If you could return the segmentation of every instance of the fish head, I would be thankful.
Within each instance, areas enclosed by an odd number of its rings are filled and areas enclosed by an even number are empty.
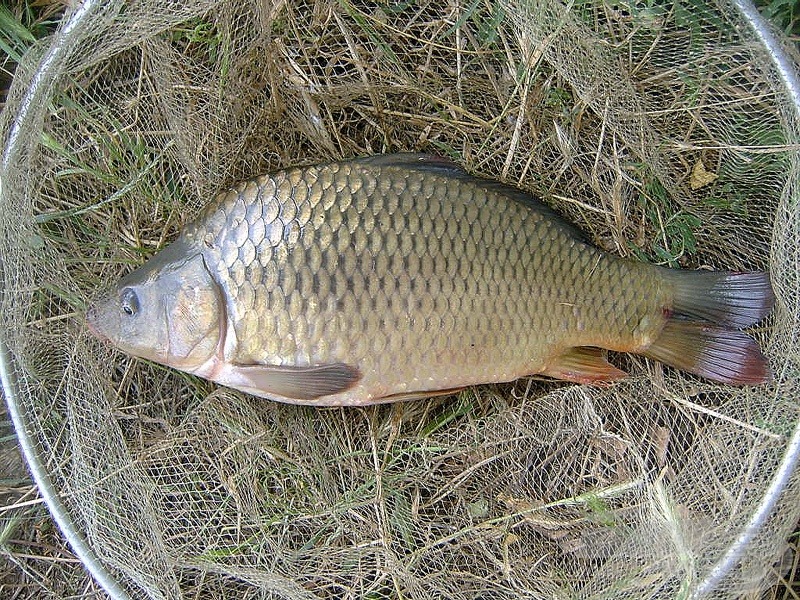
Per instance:
[[[107,340],[126,353],[190,372],[216,355],[225,325],[225,309],[219,286],[211,275],[200,251],[184,242],[178,241],[167,247],[142,266],[120,280],[111,290],[96,301],[87,312],[86,319],[89,330],[101,339]]]

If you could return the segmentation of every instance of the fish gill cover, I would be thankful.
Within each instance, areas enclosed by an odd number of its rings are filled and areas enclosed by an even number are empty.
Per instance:
[[[4,136],[23,136],[22,152],[4,159],[0,231],[3,336],[12,363],[18,408],[66,516],[106,572],[133,598],[196,598],[672,598],[692,595],[736,542],[775,476],[798,417],[797,116],[764,50],[728,5],[689,0],[661,2],[434,2],[342,2],[156,2],[104,3],[66,35],[69,45],[51,54],[45,97],[26,105],[25,95],[50,39],[42,42],[23,60],[0,122]],[[749,389],[722,386],[637,358],[611,357],[631,378],[600,388],[535,379],[469,389],[456,396],[364,409],[323,410],[270,403],[113,351],[87,334],[82,319],[89,299],[167,244],[217,191],[244,178],[290,166],[397,151],[431,152],[453,159],[470,171],[532,191],[587,232],[596,244],[615,254],[677,267],[770,271],[777,301],[774,316],[751,332],[772,364],[773,383]],[[716,588],[720,597],[754,593],[766,584],[798,515],[796,474],[771,517],[743,549],[740,565]],[[20,132],[13,127],[20,106],[34,115]]]

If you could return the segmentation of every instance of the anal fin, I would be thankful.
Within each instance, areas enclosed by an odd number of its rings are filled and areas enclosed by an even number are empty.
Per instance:
[[[310,402],[326,396],[346,391],[352,387],[360,380],[362,375],[356,367],[342,363],[327,364],[302,367],[274,365],[232,365],[223,376],[215,380],[221,383],[262,397],[279,396],[288,400]]]
[[[616,380],[626,377],[627,373],[615,367],[608,362],[602,349],[593,347],[573,347],[552,361],[543,374],[558,379],[584,384]]]

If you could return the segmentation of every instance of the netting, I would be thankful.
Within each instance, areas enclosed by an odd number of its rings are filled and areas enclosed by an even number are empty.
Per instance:
[[[715,598],[755,594],[767,584],[799,515],[800,478],[794,474],[766,522],[741,545],[742,536],[775,478],[800,414],[798,387],[798,133],[797,113],[764,47],[732,5],[696,0],[642,3],[608,0],[575,2],[282,2],[142,2],[81,4],[86,18],[35,48],[21,65],[0,122],[5,142],[19,141],[3,158],[0,251],[6,382],[40,466],[52,485],[50,502],[96,561],[89,566],[118,583],[117,593],[144,598],[679,598],[701,592],[716,565],[734,550],[741,558],[710,594]],[[772,384],[753,388],[722,387],[633,357],[613,357],[632,377],[601,389],[533,379],[467,390],[454,397],[359,409],[316,410],[266,402],[112,351],[86,334],[82,316],[89,298],[167,243],[216,190],[239,179],[287,166],[392,151],[427,151],[453,157],[473,172],[519,185],[546,199],[610,251],[672,266],[770,270],[778,302],[772,317],[754,331],[775,372]]]

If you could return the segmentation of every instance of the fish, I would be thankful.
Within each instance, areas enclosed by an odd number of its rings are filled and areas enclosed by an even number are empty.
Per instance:
[[[126,353],[169,366],[256,396],[282,402],[320,406],[357,406],[442,395],[479,384],[508,382],[535,374],[583,384],[605,384],[628,376],[608,361],[608,350],[638,354],[712,381],[734,385],[757,385],[771,380],[768,362],[755,340],[744,330],[766,317],[775,303],[768,273],[673,269],[607,253],[592,243],[588,236],[535,197],[515,187],[469,174],[457,164],[439,156],[403,153],[382,155],[284,170],[245,181],[218,194],[174,241],[101,295],[86,312],[88,330]]]

